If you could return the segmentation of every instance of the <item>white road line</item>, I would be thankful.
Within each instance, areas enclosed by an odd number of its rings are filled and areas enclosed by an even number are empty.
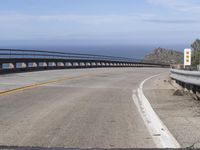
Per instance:
[[[144,80],[140,85],[137,91],[134,90],[133,93],[132,97],[134,102],[136,105],[149,131],[158,149],[159,148],[180,148],[180,146],[179,144],[164,124],[157,115],[153,109],[147,98],[145,96],[143,92],[143,86],[146,81],[149,80],[154,77],[158,76],[159,75],[154,75]]]

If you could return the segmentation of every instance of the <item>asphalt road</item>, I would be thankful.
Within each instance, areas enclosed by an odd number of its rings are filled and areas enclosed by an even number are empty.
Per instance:
[[[35,72],[5,75],[0,77],[0,90],[6,90],[26,85],[60,79],[64,77],[72,77],[58,82],[46,84],[38,87],[34,87],[30,89],[15,91],[4,95],[0,95],[0,145],[17,146],[35,146],[50,147],[85,148],[149,148],[156,147],[132,99],[132,91],[138,88],[139,84],[146,78],[152,75],[168,71],[167,69],[145,68],[105,68],[103,69],[94,69],[62,70]]]

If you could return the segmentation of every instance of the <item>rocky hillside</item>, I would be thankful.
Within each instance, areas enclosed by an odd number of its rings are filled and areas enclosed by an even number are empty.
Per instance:
[[[149,61],[155,63],[160,63],[175,64],[182,64],[183,62],[184,54],[181,52],[176,51],[172,50],[170,50],[162,48],[158,48],[156,49],[151,53],[145,56],[144,60]]]

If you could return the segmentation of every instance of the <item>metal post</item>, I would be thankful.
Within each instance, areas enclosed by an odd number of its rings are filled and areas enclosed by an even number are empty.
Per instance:
[[[3,70],[3,65],[4,64],[0,63],[0,71]]]

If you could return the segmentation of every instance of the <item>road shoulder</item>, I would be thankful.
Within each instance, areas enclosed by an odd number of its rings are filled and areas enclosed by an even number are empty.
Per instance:
[[[194,100],[191,97],[187,96],[177,96],[173,95],[176,89],[168,82],[169,80],[169,76],[167,73],[158,76],[149,80],[145,83],[143,88],[144,92],[145,95],[151,104],[154,110],[176,139],[179,143],[180,143],[181,147],[200,147],[200,101]]]

